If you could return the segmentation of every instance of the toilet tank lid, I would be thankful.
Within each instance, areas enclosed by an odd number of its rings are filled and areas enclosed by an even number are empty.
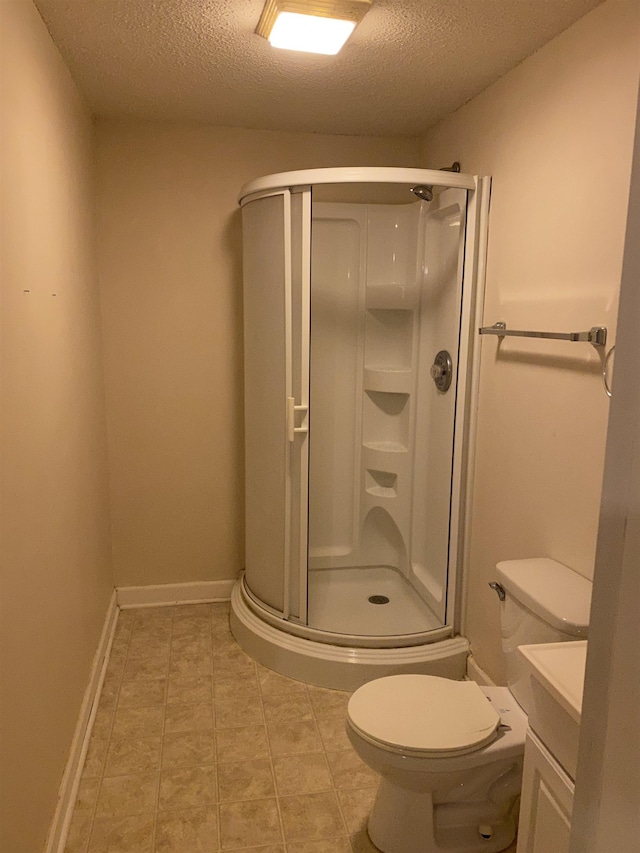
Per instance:
[[[498,579],[506,591],[525,606],[556,629],[572,636],[581,637],[587,636],[589,623],[592,583],[565,565],[548,558],[533,558],[517,560],[504,561],[497,564]]]

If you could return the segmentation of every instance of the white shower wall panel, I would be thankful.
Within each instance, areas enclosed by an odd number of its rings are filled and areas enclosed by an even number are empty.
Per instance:
[[[366,224],[363,211],[352,205],[314,204],[312,226],[311,353],[310,428],[309,547],[310,568],[331,564],[334,558],[348,558],[359,544],[359,515],[360,441],[362,409],[364,265],[366,248]]]

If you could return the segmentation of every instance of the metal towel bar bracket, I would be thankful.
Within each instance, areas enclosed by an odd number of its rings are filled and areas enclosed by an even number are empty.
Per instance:
[[[479,329],[479,334],[484,335],[488,334],[503,337],[509,336],[573,341],[574,342],[587,342],[596,347],[605,347],[607,338],[607,328],[603,326],[594,326],[590,330],[582,332],[568,332],[570,333],[513,330],[507,329],[505,322],[498,322],[493,325],[488,327],[483,327]]]

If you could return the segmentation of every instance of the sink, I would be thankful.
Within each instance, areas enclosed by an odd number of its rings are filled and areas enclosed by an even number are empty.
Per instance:
[[[580,641],[520,646],[518,650],[524,659],[529,673],[533,702],[529,717],[529,724],[574,781],[576,772],[583,689],[587,649],[587,640]]]

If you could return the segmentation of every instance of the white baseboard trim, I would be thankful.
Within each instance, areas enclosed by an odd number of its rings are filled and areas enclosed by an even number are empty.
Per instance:
[[[236,578],[226,580],[156,585],[120,587],[116,588],[118,606],[122,609],[157,606],[165,606],[206,602],[226,601],[230,600],[232,588],[236,582]]]
[[[116,592],[114,589],[107,611],[100,638],[90,671],[89,680],[81,706],[67,762],[58,794],[58,800],[55,813],[50,827],[45,849],[46,853],[63,853],[67,838],[93,725],[115,631],[118,612]]]
[[[467,659],[467,678],[474,681],[481,686],[496,686],[494,681],[490,677],[477,663],[473,655],[469,655]]]

